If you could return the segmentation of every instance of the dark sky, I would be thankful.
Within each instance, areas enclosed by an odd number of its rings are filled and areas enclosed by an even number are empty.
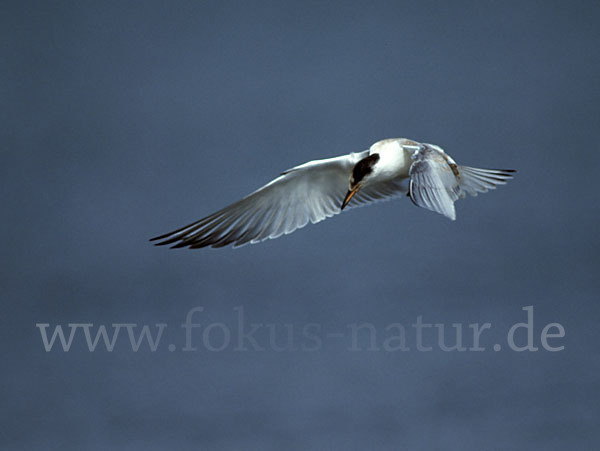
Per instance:
[[[2,348],[0,444],[3,449],[362,450],[597,449],[599,439],[598,287],[600,206],[596,181],[600,167],[600,8],[597,2],[224,2],[109,2],[3,2],[0,6],[2,184]],[[462,165],[518,169],[516,180],[496,191],[458,202],[456,223],[414,206],[406,198],[351,211],[279,239],[237,249],[171,250],[151,246],[147,239],[198,219],[249,193],[288,168],[305,161],[363,150],[379,139],[401,136],[440,145]],[[57,345],[46,353],[39,323],[68,328],[68,324],[114,325],[165,325],[161,341],[153,353],[145,343],[134,353],[124,327],[111,353],[101,344],[90,353],[80,326],[67,353]],[[451,344],[453,323],[461,324],[467,348],[471,342],[469,324],[492,324],[480,340],[486,351],[417,351],[413,324],[420,315],[424,323],[443,323]],[[533,306],[533,339],[538,351],[514,352],[507,345],[507,330],[526,319],[525,306]],[[408,352],[382,349],[392,323],[405,325]],[[547,323],[561,323],[566,335],[548,343],[566,347],[554,353],[542,348],[540,334]],[[236,349],[240,325],[262,324],[255,336],[262,349]],[[191,333],[196,351],[184,351],[186,314],[196,306]],[[270,332],[284,345],[291,329],[296,348],[279,351],[271,344]],[[371,324],[352,343],[352,324]],[[437,328],[429,328],[426,344],[437,345]],[[309,338],[304,327],[321,334],[321,343]],[[524,344],[527,334],[521,328],[515,339]]]

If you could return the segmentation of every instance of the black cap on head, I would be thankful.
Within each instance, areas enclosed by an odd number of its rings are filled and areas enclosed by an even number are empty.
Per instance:
[[[352,174],[352,183],[355,184],[360,182],[364,177],[372,172],[374,164],[378,162],[380,158],[379,154],[375,153],[366,157],[361,160],[354,166]]]

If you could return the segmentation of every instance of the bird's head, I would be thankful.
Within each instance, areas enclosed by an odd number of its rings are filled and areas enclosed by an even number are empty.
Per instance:
[[[369,183],[370,179],[373,175],[375,166],[380,159],[379,154],[374,153],[358,161],[355,165],[352,172],[349,183],[349,188],[341,206],[342,211],[345,208],[352,198],[361,188]]]

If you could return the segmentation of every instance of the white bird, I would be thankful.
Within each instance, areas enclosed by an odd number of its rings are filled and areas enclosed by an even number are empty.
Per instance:
[[[264,186],[240,200],[198,221],[163,235],[150,239],[158,245],[174,244],[174,248],[222,247],[232,244],[236,247],[249,243],[256,243],[290,233],[310,223],[316,223],[341,212],[346,206],[350,208],[407,194],[415,205],[441,214],[452,220],[456,218],[454,202],[468,194],[473,196],[506,183],[515,171],[503,169],[480,169],[459,165],[437,145],[418,142],[404,138],[379,140],[367,150],[327,159],[311,161],[288,170]]]

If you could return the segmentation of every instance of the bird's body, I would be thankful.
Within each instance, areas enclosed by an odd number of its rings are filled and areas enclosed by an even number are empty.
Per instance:
[[[419,143],[405,138],[379,140],[367,150],[327,159],[311,161],[288,170],[272,181],[239,201],[189,225],[153,239],[159,241],[158,245],[172,244],[176,247],[202,248],[207,246],[218,247],[230,245],[239,246],[249,242],[254,243],[288,234],[310,222],[315,223],[341,212],[346,206],[353,207],[408,194],[414,204],[455,219],[454,202],[467,194],[475,195],[493,188],[511,178],[514,171],[478,169],[459,165],[437,145]]]

